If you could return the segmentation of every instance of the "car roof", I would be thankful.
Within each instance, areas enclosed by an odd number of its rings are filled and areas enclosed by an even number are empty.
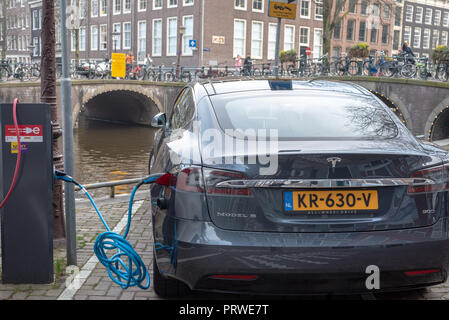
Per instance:
[[[321,80],[317,79],[307,80],[283,79],[258,79],[250,80],[246,79],[234,80],[218,80],[203,82],[201,84],[209,96],[230,93],[256,91],[268,91],[291,90],[309,90],[325,92],[333,92],[371,96],[372,94],[366,89],[360,86],[350,82],[337,81]]]

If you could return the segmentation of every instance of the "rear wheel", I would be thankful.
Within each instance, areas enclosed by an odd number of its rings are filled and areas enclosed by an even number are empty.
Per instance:
[[[352,76],[357,76],[359,73],[359,65],[357,61],[350,61],[348,67],[348,73]]]
[[[168,298],[173,297],[180,297],[185,295],[189,293],[190,289],[185,284],[178,280],[171,278],[165,278],[161,273],[158,268],[155,257],[153,254],[153,288],[155,293],[159,296]]]

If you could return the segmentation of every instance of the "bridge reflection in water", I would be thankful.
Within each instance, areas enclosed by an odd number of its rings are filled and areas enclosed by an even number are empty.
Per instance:
[[[149,155],[153,145],[153,140],[155,129],[145,126],[120,124],[103,121],[90,120],[85,117],[81,117],[78,128],[74,130],[74,150],[75,172],[75,179],[84,184],[114,180],[125,179],[143,176],[147,174]],[[92,190],[94,196],[107,195],[110,190],[104,189]]]

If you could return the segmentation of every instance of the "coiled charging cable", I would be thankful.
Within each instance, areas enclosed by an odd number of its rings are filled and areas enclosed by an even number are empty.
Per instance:
[[[100,212],[94,201],[86,189],[82,185],[66,174],[59,171],[55,171],[55,178],[77,185],[87,196],[105,227],[107,231],[99,235],[96,240],[94,246],[94,252],[98,259],[107,269],[109,276],[114,282],[122,287],[122,289],[126,289],[131,286],[137,286],[142,289],[148,289],[150,285],[150,277],[147,269],[140,256],[126,239],[130,228],[131,221],[133,200],[136,192],[139,187],[144,184],[157,183],[160,178],[165,176],[162,174],[154,174],[147,177],[142,180],[134,187],[130,197],[128,212],[128,222],[123,236],[110,230],[110,229]],[[114,254],[108,257],[106,250],[113,250]]]
[[[0,209],[3,207],[11,195],[12,191],[13,191],[17,181],[21,160],[21,145],[19,127],[17,117],[17,105],[19,102],[18,98],[14,99],[13,108],[13,120],[16,133],[17,141],[17,155],[15,169],[13,179],[10,186],[9,190],[5,197],[0,204]]]

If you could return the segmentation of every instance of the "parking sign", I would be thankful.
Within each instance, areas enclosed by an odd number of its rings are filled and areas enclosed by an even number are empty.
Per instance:
[[[196,48],[197,44],[196,40],[194,39],[190,40],[189,41],[189,47],[192,48]]]

